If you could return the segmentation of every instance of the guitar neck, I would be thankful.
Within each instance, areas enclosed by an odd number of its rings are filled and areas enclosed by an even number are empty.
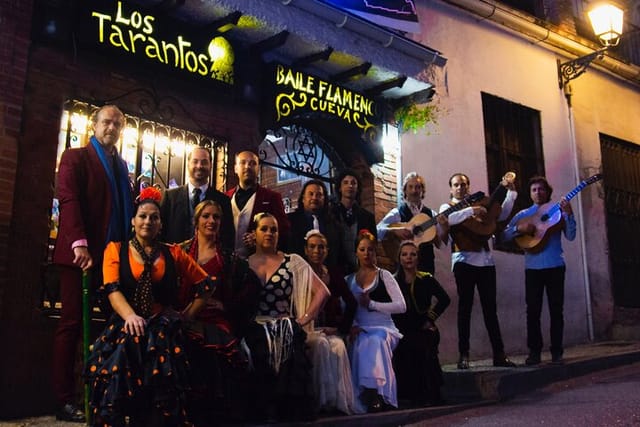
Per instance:
[[[478,192],[462,200],[458,203],[439,213],[429,220],[417,225],[417,227],[426,230],[431,227],[437,223],[437,218],[441,216],[448,217],[452,213],[459,210],[469,206],[471,202],[470,200],[475,200],[480,198],[484,196],[483,192]]]
[[[588,179],[583,181],[564,197],[565,200],[569,201],[572,199],[581,191],[587,186],[601,179],[601,175],[595,175]],[[553,204],[553,206],[547,211],[546,218],[552,217],[560,208],[560,202]]]

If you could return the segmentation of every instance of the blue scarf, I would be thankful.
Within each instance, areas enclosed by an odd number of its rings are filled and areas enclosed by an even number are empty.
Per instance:
[[[93,135],[90,141],[102,164],[108,179],[111,190],[113,203],[112,208],[110,213],[109,224],[106,236],[105,244],[111,241],[117,241],[121,242],[127,240],[130,227],[130,221],[133,215],[133,209],[131,197],[131,189],[128,176],[124,162],[118,155],[117,160],[122,164],[117,168],[118,175],[114,176],[114,171],[110,159],[111,156],[106,153],[103,147]],[[123,213],[122,217],[117,213]],[[119,217],[122,222],[120,224]]]

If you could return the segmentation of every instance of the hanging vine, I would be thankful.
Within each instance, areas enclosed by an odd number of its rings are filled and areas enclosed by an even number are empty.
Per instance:
[[[401,133],[405,133],[411,130],[414,134],[431,124],[437,125],[440,109],[438,105],[433,103],[419,105],[417,104],[412,104],[400,107],[394,111],[394,119]],[[429,129],[426,133],[430,134]]]

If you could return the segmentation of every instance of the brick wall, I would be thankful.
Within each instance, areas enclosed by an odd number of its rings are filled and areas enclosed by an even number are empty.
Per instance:
[[[384,162],[371,167],[372,181],[373,190],[366,193],[373,195],[373,206],[367,206],[363,201],[363,205],[374,212],[377,223],[392,209],[398,206],[397,189],[397,155],[392,151],[386,151]],[[395,261],[391,259],[389,254],[386,254],[381,244],[378,248],[378,264],[382,267],[386,268],[393,272],[395,269]],[[363,190],[363,198],[365,193]]]
[[[570,0],[544,0],[544,7],[546,11],[547,18],[552,24],[557,25],[560,29],[569,34],[576,35],[576,27],[575,16],[573,6],[573,2]]]
[[[0,342],[5,343],[5,352],[13,353],[15,349],[12,344],[13,335],[6,333],[8,328],[23,331],[21,323],[15,323],[6,311],[15,304],[25,301],[26,292],[22,289],[22,283],[10,280],[9,267],[11,261],[10,254],[14,247],[11,239],[16,211],[14,204],[18,159],[21,148],[21,132],[24,127],[22,119],[27,65],[32,7],[32,1],[0,0],[0,66],[0,324],[8,327],[0,326]],[[8,397],[12,396],[14,388],[7,378],[6,370],[29,369],[29,366],[19,363],[15,365],[7,363],[7,358],[3,357],[0,367],[1,388],[0,393],[0,415],[10,414],[9,409],[13,403]]]
[[[0,0],[0,65],[0,314],[5,301],[5,291],[7,284],[7,266],[8,246],[12,215],[19,140],[21,127],[21,120],[28,52],[31,14],[32,5],[30,1],[6,0]]]

